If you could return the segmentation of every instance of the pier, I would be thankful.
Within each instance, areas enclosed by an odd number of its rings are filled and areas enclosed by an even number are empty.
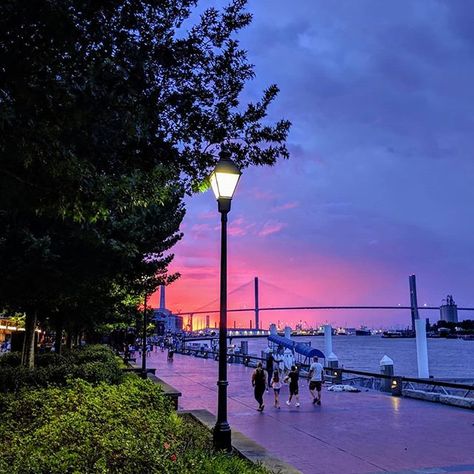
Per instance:
[[[321,407],[312,406],[306,380],[300,380],[300,395],[301,407],[284,405],[288,395],[288,388],[283,386],[280,397],[281,410],[274,409],[272,391],[266,393],[264,413],[257,412],[250,380],[253,369],[240,365],[228,365],[228,409],[230,426],[251,438],[275,455],[305,473],[392,473],[407,472],[411,473],[474,472],[474,412],[463,409],[418,400],[395,397],[372,391],[364,391],[360,393],[332,392],[323,389],[323,403]],[[148,366],[156,369],[157,376],[181,392],[179,408],[185,410],[206,409],[215,414],[217,401],[217,363],[211,359],[197,358],[176,354],[173,362],[167,362],[165,353],[157,352],[148,357]]]

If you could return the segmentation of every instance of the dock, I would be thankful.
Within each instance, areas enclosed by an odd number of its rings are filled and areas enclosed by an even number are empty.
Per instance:
[[[288,388],[283,386],[280,397],[281,410],[274,409],[272,389],[265,394],[265,411],[258,413],[250,380],[253,369],[240,365],[228,365],[228,417],[231,428],[241,432],[261,445],[274,455],[307,474],[376,473],[441,473],[445,472],[474,473],[474,413],[469,410],[419,400],[396,397],[373,391],[356,393],[323,391],[322,406],[312,406],[306,380],[300,380],[300,408],[286,406]],[[182,393],[178,407],[183,410],[206,409],[215,414],[217,405],[217,376],[218,364],[213,360],[175,354],[173,362],[167,362],[166,352],[156,352],[147,358],[148,367],[156,368],[156,376]]]

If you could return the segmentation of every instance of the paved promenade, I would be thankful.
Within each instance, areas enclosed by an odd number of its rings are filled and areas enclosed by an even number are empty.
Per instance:
[[[282,387],[280,411],[273,408],[273,392],[268,392],[265,397],[265,409],[263,413],[257,412],[250,380],[253,369],[238,365],[229,365],[228,410],[231,427],[252,438],[275,455],[307,474],[399,472],[434,473],[451,472],[474,473],[474,413],[468,410],[410,399],[397,398],[374,392],[348,393],[334,393],[323,390],[323,406],[312,406],[306,380],[300,381],[300,408],[285,406],[288,393],[287,387]],[[156,375],[181,391],[180,409],[195,409],[204,408],[216,414],[217,398],[217,362],[209,360],[175,354],[175,359],[171,364],[166,361],[166,353],[159,352],[148,358],[148,366],[157,368]]]

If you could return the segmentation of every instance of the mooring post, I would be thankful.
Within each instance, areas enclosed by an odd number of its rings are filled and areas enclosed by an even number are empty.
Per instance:
[[[380,369],[380,373],[383,375],[390,376],[391,378],[383,378],[381,381],[381,386],[380,390],[384,392],[388,392],[388,393],[392,391],[392,379],[394,372],[394,363],[392,359],[386,355],[385,354],[379,363]]]
[[[332,352],[329,355],[325,353],[326,359],[326,366],[328,369],[325,373],[331,378],[329,378],[334,384],[338,384],[342,383],[342,373],[339,369],[339,361],[337,356]]]

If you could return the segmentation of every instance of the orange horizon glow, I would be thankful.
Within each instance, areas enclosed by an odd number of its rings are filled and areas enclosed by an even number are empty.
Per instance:
[[[228,328],[244,328],[255,327],[254,316],[254,277],[258,276],[260,281],[259,308],[295,306],[366,305],[390,304],[394,301],[381,301],[380,298],[403,289],[403,282],[397,282],[398,288],[385,270],[374,264],[370,266],[365,262],[346,262],[339,259],[314,254],[292,257],[291,262],[285,262],[278,258],[270,258],[256,249],[245,252],[238,259],[234,254],[229,260],[228,287],[228,310],[249,308],[248,312],[228,313]],[[177,254],[169,271],[179,271],[182,277],[166,288],[166,307],[177,314],[194,311],[219,310],[219,262],[216,254],[201,250],[190,257],[184,253]],[[267,329],[272,322],[282,326],[289,325],[294,328],[297,324],[315,328],[328,322],[336,327],[357,327],[361,325],[372,327],[390,326],[395,319],[409,321],[409,314],[381,314],[377,311],[373,311],[310,310],[306,311],[260,311],[260,328]],[[206,314],[193,315],[193,331],[206,327]],[[210,328],[218,327],[219,313],[209,313]],[[150,299],[152,307],[159,307],[159,290]],[[188,325],[188,315],[183,315],[183,326]],[[287,270],[280,271],[283,264]]]

